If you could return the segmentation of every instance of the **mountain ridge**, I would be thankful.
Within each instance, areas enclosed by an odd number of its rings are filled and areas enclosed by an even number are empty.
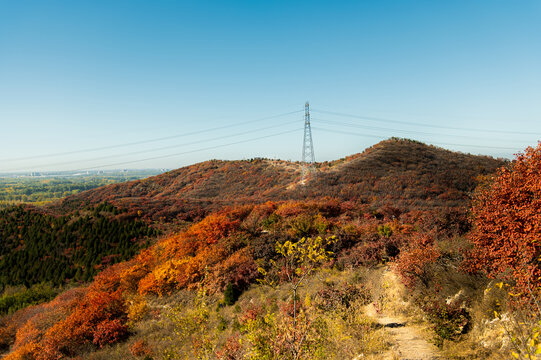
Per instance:
[[[393,201],[404,207],[423,205],[414,205],[415,200],[431,197],[434,204],[437,197],[446,205],[463,205],[467,199],[467,193],[474,189],[477,176],[489,174],[507,163],[503,160],[484,156],[459,153],[410,140],[393,138],[374,145],[361,153],[351,155],[342,159],[314,164],[316,171],[311,173],[305,186],[299,186],[301,163],[257,158],[249,160],[211,160],[177,169],[149,178],[107,186],[83,192],[51,205],[50,209],[75,209],[85,205],[107,201],[136,213],[140,211],[150,220],[175,220],[192,221],[224,206],[280,200],[298,200],[323,197],[334,197],[343,201],[359,201],[371,204],[371,198],[385,194],[386,201]]]

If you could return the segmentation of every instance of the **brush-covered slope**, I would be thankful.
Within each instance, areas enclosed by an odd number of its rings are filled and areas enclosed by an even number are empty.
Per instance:
[[[505,162],[491,158],[457,153],[408,140],[392,139],[380,143],[359,154],[340,160],[317,164],[304,186],[300,184],[300,164],[284,161],[260,159],[241,161],[209,161],[179,169],[147,179],[115,184],[87,191],[50,205],[45,209],[26,207],[7,209],[0,213],[0,286],[25,284],[30,285],[46,281],[59,285],[72,280],[88,280],[104,265],[128,259],[156,233],[149,225],[155,229],[179,231],[179,224],[196,221],[213,212],[227,207],[292,200],[299,201],[311,201],[326,198],[333,198],[344,206],[359,212],[381,217],[385,216],[398,217],[413,210],[434,214],[467,205],[469,193],[475,186],[477,176],[493,172]]]
[[[454,282],[432,277],[429,266],[440,266],[433,273],[446,275],[458,268],[463,255],[456,244],[469,229],[465,206],[476,177],[493,171],[505,162],[489,158],[460,154],[406,140],[390,140],[378,144],[364,152],[339,161],[318,164],[305,186],[300,185],[298,164],[265,160],[225,162],[212,161],[188,167],[145,180],[110,186],[74,196],[50,208],[53,212],[72,211],[85,207],[99,214],[112,209],[112,216],[139,221],[140,217],[157,220],[154,225],[175,220],[203,218],[168,236],[164,236],[129,260],[112,265],[97,275],[88,287],[65,292],[49,303],[26,308],[0,319],[0,351],[10,352],[5,359],[112,358],[112,350],[119,359],[133,357],[140,338],[149,339],[144,348],[157,357],[189,358],[199,349],[212,349],[207,358],[240,358],[253,353],[257,336],[265,334],[291,334],[292,309],[297,306],[314,319],[325,313],[334,321],[353,311],[351,299],[356,301],[359,310],[370,301],[380,302],[379,294],[363,287],[358,277],[335,284],[325,281],[308,297],[301,293],[302,304],[291,303],[292,296],[251,298],[236,307],[226,306],[235,302],[239,295],[257,289],[254,284],[263,278],[286,281],[283,270],[288,260],[277,250],[278,244],[292,244],[303,238],[333,240],[320,247],[333,259],[324,266],[337,272],[367,268],[391,261],[406,283],[413,287],[419,282],[428,289],[438,289],[438,294],[428,293],[423,298],[446,298],[455,293]],[[314,322],[312,341],[329,354],[348,348],[343,339],[361,339],[372,326],[353,331],[356,321],[352,323]],[[174,327],[179,323],[186,330],[185,320],[202,309],[202,321],[197,320],[194,329],[203,329],[186,337]],[[195,294],[195,288],[202,297],[209,293],[216,300],[211,306],[201,302],[183,302],[174,297]],[[356,348],[339,358],[350,358],[370,350]],[[340,337],[329,336],[327,329],[348,329]],[[94,207],[107,200],[123,209]],[[179,302],[186,304],[187,312],[174,312]],[[216,324],[205,320],[210,313],[220,319]],[[227,355],[231,348],[241,355],[234,357]]]
[[[485,156],[477,156],[455,152],[409,140],[399,139],[391,139],[379,143],[366,150],[361,154],[354,155],[342,161],[321,164],[321,170],[316,175],[310,187],[309,196],[331,196],[346,200],[360,200],[366,203],[392,201],[396,207],[412,207],[462,205],[476,185],[478,176],[492,173],[498,168],[505,164],[505,161]]]
[[[360,202],[377,206],[390,203],[404,210],[437,206],[454,206],[465,205],[469,193],[475,186],[477,176],[491,173],[506,162],[489,157],[457,153],[409,140],[392,139],[378,143],[364,152],[341,160],[316,164],[316,169],[310,176],[305,186],[300,185],[300,163],[261,159],[242,161],[209,161],[179,169],[147,179],[112,185],[88,191],[68,198],[55,206],[65,210],[107,201],[136,213],[140,211],[146,217],[156,221],[195,220],[211,211],[230,205],[256,203],[272,200],[299,200],[323,197],[334,197],[341,200]]]
[[[66,210],[78,208],[83,205],[108,201],[136,212],[142,211],[145,216],[154,220],[172,220],[176,218],[191,221],[199,218],[206,213],[224,205],[257,202],[274,198],[281,195],[288,185],[295,182],[299,175],[298,164],[293,164],[283,161],[256,159],[244,161],[225,161],[213,160],[185,167],[139,181],[135,181],[103,187],[66,198],[60,205],[61,209]],[[58,208],[56,204],[53,209]]]

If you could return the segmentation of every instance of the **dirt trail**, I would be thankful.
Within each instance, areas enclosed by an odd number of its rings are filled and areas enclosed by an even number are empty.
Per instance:
[[[417,329],[401,319],[383,316],[376,318],[379,323],[386,328],[392,339],[392,348],[390,352],[385,355],[384,359],[421,360],[431,360],[436,359],[443,360],[443,358],[437,355],[437,349],[434,345],[430,344],[422,337]]]
[[[393,360],[397,359],[404,360],[444,360],[445,358],[438,354],[438,348],[427,341],[423,336],[420,328],[410,323],[404,318],[398,315],[391,315],[390,312],[404,304],[397,295],[398,289],[396,285],[399,281],[392,272],[386,269],[382,275],[382,279],[387,285],[388,292],[396,292],[387,297],[388,302],[385,308],[390,310],[385,310],[381,311],[377,310],[374,304],[367,307],[367,315],[372,317],[385,328],[391,339],[391,348],[387,353],[382,355],[382,360]]]

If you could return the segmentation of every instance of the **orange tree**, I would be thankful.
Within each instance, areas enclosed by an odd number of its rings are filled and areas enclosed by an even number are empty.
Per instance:
[[[482,270],[490,276],[506,278],[515,282],[518,290],[525,296],[541,286],[541,142],[534,148],[528,147],[524,153],[518,154],[514,162],[507,167],[501,168],[495,177],[478,188],[475,195],[472,211],[474,227],[469,237],[474,246],[472,253],[471,263],[474,270]]]

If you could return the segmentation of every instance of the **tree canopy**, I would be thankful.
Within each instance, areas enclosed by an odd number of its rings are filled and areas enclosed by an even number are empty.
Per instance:
[[[474,229],[470,235],[470,239],[474,245],[473,258],[474,268],[481,269],[491,276],[497,276],[514,280],[518,288],[525,293],[541,285],[541,265],[540,261],[541,247],[541,142],[535,148],[529,147],[522,153],[517,155],[516,159],[510,166],[501,168],[495,176],[479,188],[476,193],[473,207]]]

